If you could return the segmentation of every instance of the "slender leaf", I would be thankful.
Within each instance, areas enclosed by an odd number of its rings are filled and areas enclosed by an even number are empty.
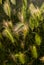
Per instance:
[[[36,34],[35,37],[35,41],[37,45],[40,45],[41,43],[41,39],[40,35]]]

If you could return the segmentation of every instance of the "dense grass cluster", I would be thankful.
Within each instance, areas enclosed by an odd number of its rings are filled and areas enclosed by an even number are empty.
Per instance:
[[[31,2],[28,6],[27,2],[29,1],[25,0],[21,0],[21,3],[19,7],[17,0],[2,0],[4,1],[0,0],[0,65],[37,65],[35,64],[40,65],[44,65],[44,3],[42,3],[42,5],[40,7],[36,6],[32,3]]]

